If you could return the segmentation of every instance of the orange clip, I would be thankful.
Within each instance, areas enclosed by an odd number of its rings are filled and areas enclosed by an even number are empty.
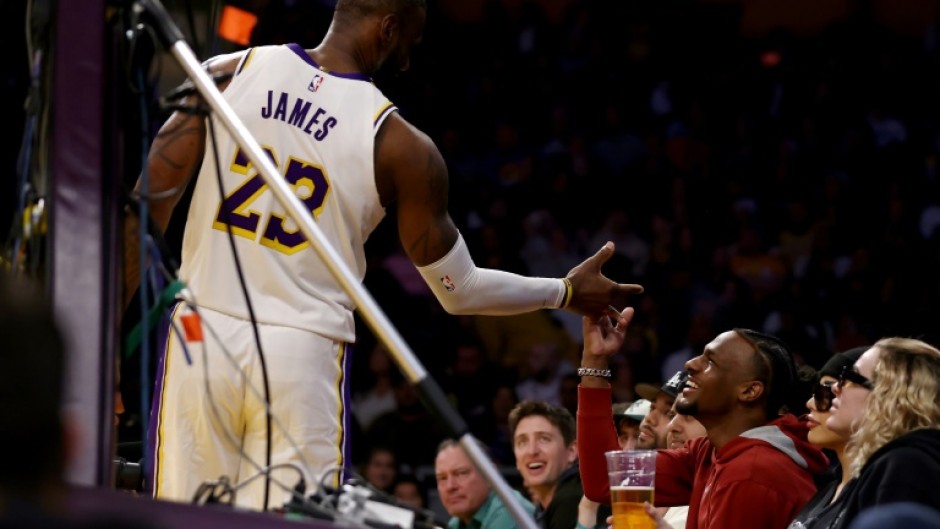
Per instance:
[[[180,316],[180,320],[182,323],[187,342],[199,342],[203,341],[203,335],[200,317],[196,312],[192,312]]]

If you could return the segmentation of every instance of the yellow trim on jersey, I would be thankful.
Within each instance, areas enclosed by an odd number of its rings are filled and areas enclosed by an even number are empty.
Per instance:
[[[338,371],[335,388],[338,396],[338,431],[336,440],[337,452],[337,467],[342,469],[344,462],[344,433],[345,421],[344,412],[345,404],[344,400],[346,396],[343,388],[345,375],[344,364],[347,351],[347,344],[341,341],[338,345],[337,365]],[[334,479],[333,487],[338,487],[340,475],[336,473]]]
[[[248,52],[246,56],[236,74],[237,75],[242,73],[248,67],[251,60],[257,48],[251,48]]]
[[[166,394],[166,387],[170,365],[170,345],[175,335],[175,327],[170,324],[164,349],[164,362],[163,379],[161,383],[160,411],[156,419],[158,421],[156,445],[156,451],[157,456],[154,465],[154,482],[153,497],[159,497],[159,488],[162,481],[160,474],[162,469],[163,453],[163,433]],[[170,317],[172,322],[177,314],[182,308],[184,303],[180,303],[175,308]]]
[[[390,107],[392,107],[395,105],[390,101],[388,101],[385,105],[380,108],[380,110],[375,113],[373,117],[373,124],[375,124],[375,121],[378,120],[381,115],[388,111]]]

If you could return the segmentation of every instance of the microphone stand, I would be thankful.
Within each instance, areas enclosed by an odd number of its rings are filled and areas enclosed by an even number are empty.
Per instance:
[[[222,95],[186,42],[182,34],[159,0],[138,0],[137,4],[142,9],[141,18],[154,28],[162,42],[192,81],[202,97],[237,142],[273,192],[276,198],[291,216],[333,276],[355,303],[367,324],[388,349],[398,366],[416,389],[425,404],[459,441],[468,455],[505,505],[521,529],[537,529],[534,519],[525,511],[492,461],[487,457],[462,418],[450,405],[439,385],[428,373],[371,295],[346,266],[337,252],[330,244],[310,213],[280,175],[274,165]]]

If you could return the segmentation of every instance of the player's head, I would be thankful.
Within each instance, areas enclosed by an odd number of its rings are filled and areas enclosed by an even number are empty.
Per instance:
[[[412,50],[421,40],[425,26],[427,7],[426,0],[338,0],[334,16],[334,26],[340,30],[345,27],[360,27],[364,29],[363,34],[367,40],[364,44],[372,48],[377,58],[374,65],[376,71],[384,65],[402,71],[408,70]]]

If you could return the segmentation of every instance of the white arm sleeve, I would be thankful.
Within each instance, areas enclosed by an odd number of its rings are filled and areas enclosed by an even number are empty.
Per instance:
[[[544,308],[557,308],[561,306],[566,295],[566,285],[562,279],[540,278],[527,277],[503,271],[476,267],[464,242],[463,236],[459,234],[455,245],[443,258],[429,265],[417,268],[420,273],[446,311],[452,314],[508,315],[528,312]]]

